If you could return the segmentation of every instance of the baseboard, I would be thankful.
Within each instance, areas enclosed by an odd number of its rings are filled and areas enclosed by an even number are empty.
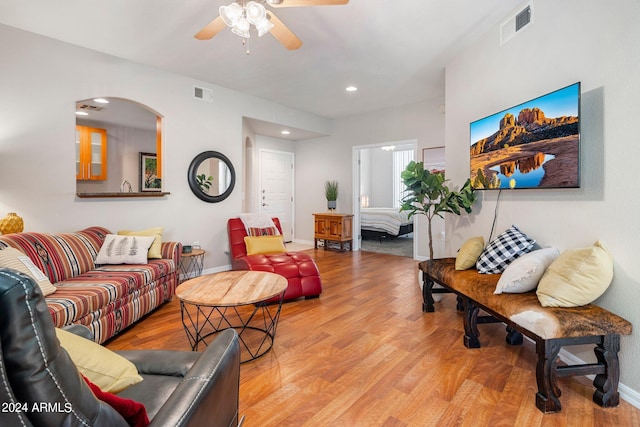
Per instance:
[[[314,241],[310,241],[299,239],[293,239],[293,242],[296,243],[300,244],[309,245],[313,246],[314,245]]]
[[[201,275],[220,273],[218,272],[228,271],[232,269],[231,265],[226,265],[224,266],[216,267],[203,270]]]

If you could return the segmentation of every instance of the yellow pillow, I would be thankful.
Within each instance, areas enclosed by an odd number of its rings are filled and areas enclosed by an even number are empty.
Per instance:
[[[475,266],[477,260],[481,254],[484,248],[484,240],[482,236],[472,237],[465,242],[460,249],[456,257],[455,266],[455,270],[466,270]]]
[[[612,257],[604,245],[599,240],[591,247],[569,250],[561,254],[547,269],[540,281],[536,292],[542,307],[573,307],[589,304],[602,295],[611,283],[613,276],[613,261]]]
[[[56,333],[61,345],[67,352],[81,373],[104,391],[114,393],[121,391],[131,385],[141,382],[143,378],[139,375],[135,365],[123,357],[94,342],[64,330],[56,328]]]
[[[14,248],[5,248],[4,250],[0,250],[0,267],[10,268],[21,272],[34,280],[40,288],[44,296],[47,296],[54,293],[57,289],[50,281],[48,277],[40,270],[26,254]]]
[[[156,238],[149,249],[147,257],[151,259],[152,258],[162,258],[161,249],[161,243],[162,239],[163,227],[157,227],[139,231],[123,230],[118,231],[118,235],[131,236],[152,236]]]
[[[286,252],[286,249],[282,235],[278,235],[276,236],[246,236],[244,239],[248,255],[278,253],[282,253]]]

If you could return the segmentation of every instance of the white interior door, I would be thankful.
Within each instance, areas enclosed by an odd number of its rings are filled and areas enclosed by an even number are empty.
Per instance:
[[[290,242],[293,237],[293,190],[294,154],[289,152],[284,152],[268,150],[260,150],[259,157],[260,158],[259,201],[260,212],[279,218],[282,228],[285,241]]]

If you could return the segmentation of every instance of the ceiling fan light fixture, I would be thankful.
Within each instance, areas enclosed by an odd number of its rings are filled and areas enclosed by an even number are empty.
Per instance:
[[[274,25],[270,20],[265,17],[264,19],[254,24],[258,32],[258,36],[261,37],[271,31],[271,30],[274,26]]]
[[[220,6],[219,11],[220,16],[224,22],[228,27],[235,27],[239,19],[242,18],[243,13],[243,9],[241,5],[237,3],[233,3],[227,6]]]
[[[266,17],[266,10],[262,4],[257,3],[254,1],[249,1],[245,6],[247,20],[252,24],[257,25],[257,23],[265,19]]]
[[[284,3],[283,2],[283,0],[267,0],[267,3],[272,5],[276,5]]]
[[[237,35],[246,39],[251,37],[249,30],[250,30],[250,24],[248,20],[243,16],[241,16],[233,27],[232,32]]]

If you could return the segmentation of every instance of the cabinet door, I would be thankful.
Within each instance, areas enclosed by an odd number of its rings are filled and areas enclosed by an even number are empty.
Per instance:
[[[107,134],[105,129],[95,128],[83,126],[76,126],[76,174],[78,180],[107,180]]]
[[[332,238],[336,240],[341,240],[342,238],[342,229],[343,231],[342,222],[342,218],[332,218],[330,219],[329,220],[329,227],[328,232],[329,238]]]
[[[328,227],[327,221],[326,219],[322,217],[316,216],[314,221],[315,225],[314,236],[316,238],[323,238],[327,237]]]

